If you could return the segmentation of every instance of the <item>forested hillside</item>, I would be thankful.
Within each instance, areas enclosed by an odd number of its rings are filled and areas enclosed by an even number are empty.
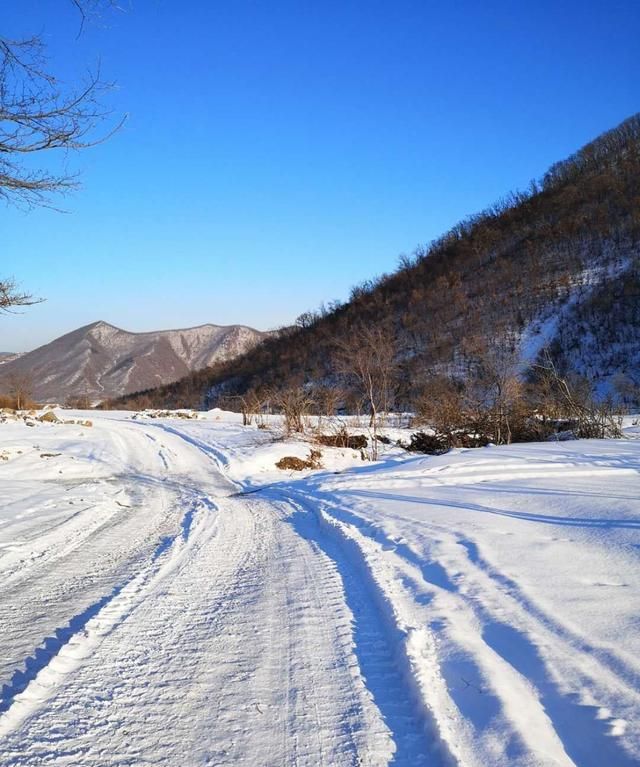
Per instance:
[[[301,316],[297,323],[239,358],[196,372],[176,383],[115,401],[119,407],[232,405],[236,395],[275,393],[301,386],[319,396],[340,386],[343,404],[354,403],[353,376],[346,374],[345,359],[367,344],[383,349],[394,377],[385,406],[413,408],[436,379],[469,380],[482,373],[488,357],[512,357],[521,377],[544,350],[560,373],[586,375],[600,395],[613,394],[633,401],[640,382],[640,115],[635,115],[556,165],[525,192],[512,193],[502,201],[456,225],[451,231],[404,261],[397,271],[354,288],[348,303]],[[370,338],[374,327],[377,341]]]

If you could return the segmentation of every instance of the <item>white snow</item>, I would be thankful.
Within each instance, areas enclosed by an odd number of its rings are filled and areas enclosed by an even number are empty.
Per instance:
[[[523,370],[535,362],[541,351],[550,345],[556,336],[562,321],[570,317],[576,306],[601,285],[614,280],[625,272],[637,256],[635,248],[630,249],[610,246],[604,248],[604,252],[600,255],[601,260],[599,264],[588,258],[590,265],[577,273],[569,282],[568,293],[561,302],[557,302],[546,307],[541,314],[528,323],[520,334],[519,345],[521,357],[521,366]],[[597,358],[597,353],[589,358]]]
[[[93,425],[0,423],[0,765],[404,765],[629,767],[640,763],[640,587],[640,427],[628,418],[624,440],[566,442],[454,451],[439,457],[413,456],[389,447],[378,464],[363,462],[359,452],[321,447],[324,469],[297,473],[276,470],[275,461],[286,455],[307,456],[313,444],[303,439],[283,439],[274,428],[243,427],[237,415],[214,410],[196,420],[132,418],[124,413],[64,413],[67,418],[91,418]]]

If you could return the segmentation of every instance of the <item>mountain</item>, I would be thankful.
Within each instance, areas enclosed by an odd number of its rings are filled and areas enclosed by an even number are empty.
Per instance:
[[[64,401],[72,397],[86,397],[94,401],[120,396],[135,391],[175,381],[190,372],[222,360],[228,360],[254,347],[268,334],[241,325],[221,326],[210,324],[186,329],[133,333],[120,329],[101,320],[71,332],[41,347],[2,364],[1,377],[16,374],[29,376],[33,387],[32,394],[37,401]]]
[[[638,402],[640,389],[640,115],[635,115],[554,166],[525,192],[514,193],[484,211],[465,220],[402,263],[397,271],[353,288],[349,302],[300,317],[296,328],[269,339],[252,353],[187,376],[183,381],[145,393],[145,400],[166,406],[186,404],[212,406],[230,395],[303,386],[309,391],[350,385],[341,375],[340,350],[363,328],[381,328],[392,346],[395,363],[400,369],[394,391],[395,407],[415,408],[439,376],[460,384],[480,375],[486,359],[498,347],[514,354],[521,374],[544,353],[560,373],[585,376],[599,395],[624,393],[627,400]],[[119,406],[136,407],[140,400],[132,397],[120,400]]]

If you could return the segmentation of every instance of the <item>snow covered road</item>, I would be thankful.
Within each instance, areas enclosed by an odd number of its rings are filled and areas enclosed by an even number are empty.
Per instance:
[[[387,764],[396,750],[419,764],[429,745],[404,695],[392,658],[381,648],[375,652],[376,673],[398,689],[395,703],[386,702],[388,716],[400,722],[401,742],[398,747],[361,675],[352,640],[352,614],[344,599],[343,577],[337,565],[313,543],[314,519],[292,522],[295,511],[288,503],[237,496],[238,488],[221,473],[217,449],[177,435],[175,429],[113,421],[99,423],[85,439],[91,450],[76,456],[92,476],[66,479],[69,463],[60,456],[63,475],[59,480],[55,468],[37,484],[31,474],[11,472],[16,507],[3,529],[3,567],[2,611],[10,619],[3,624],[2,764],[358,764]],[[24,541],[12,536],[24,527],[25,511],[41,514],[33,495],[52,515],[30,527]],[[376,620],[369,612],[358,621],[375,641]],[[53,427],[47,435],[57,449],[62,427]],[[102,492],[95,507],[88,505],[95,495],[96,484]],[[92,462],[106,462],[107,479]],[[30,486],[26,499],[14,486]],[[78,512],[59,508],[84,503]]]
[[[640,441],[588,442],[460,452],[437,458],[399,457],[339,473],[316,472],[294,479],[273,470],[273,455],[291,453],[297,446],[271,442],[271,434],[241,427],[231,419],[131,421],[118,414],[102,414],[91,429],[62,425],[3,424],[0,433],[2,504],[0,514],[0,765],[409,765],[626,767],[640,763],[640,697],[638,556],[640,552]]]

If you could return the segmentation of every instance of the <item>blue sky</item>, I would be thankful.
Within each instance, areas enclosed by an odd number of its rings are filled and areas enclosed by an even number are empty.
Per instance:
[[[347,298],[351,285],[394,268],[398,257],[435,238],[460,219],[541,175],[549,165],[640,109],[640,3],[636,0],[600,2],[462,2],[294,1],[130,0],[125,9],[86,26],[77,40],[78,16],[66,0],[8,0],[1,33],[43,30],[51,44],[53,64],[68,79],[100,58],[103,75],[119,86],[107,99],[116,113],[129,115],[126,125],[112,140],[68,160],[82,175],[82,189],[58,202],[68,213],[0,207],[4,246],[1,274],[14,276],[24,288],[48,300],[18,316],[0,318],[0,351],[29,349],[98,318],[134,331],[212,323],[245,323],[264,329],[287,323],[322,301]]]

